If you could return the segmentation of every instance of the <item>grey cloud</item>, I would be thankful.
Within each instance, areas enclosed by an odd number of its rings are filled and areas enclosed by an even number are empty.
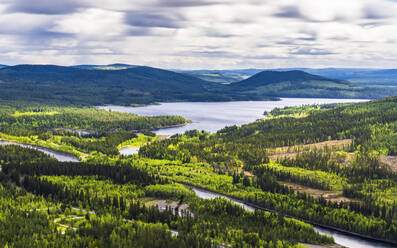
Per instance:
[[[149,28],[132,28],[130,29],[126,32],[127,37],[128,36],[151,36],[153,34]]]
[[[222,50],[212,50],[214,51],[208,50],[186,50],[188,51],[183,51],[176,53],[172,54],[175,56],[202,57],[221,58],[237,58],[242,57],[239,55],[228,51]]]
[[[102,49],[101,49],[90,47],[82,48],[84,47],[78,47],[80,48],[75,49],[77,48],[66,49],[62,51],[62,54],[73,55],[110,55],[108,54],[115,55],[124,55],[125,53],[118,51],[116,51],[112,49],[104,48],[104,50],[108,50],[105,52],[106,51],[101,51]]]
[[[266,60],[281,59],[285,59],[286,57],[277,56],[273,55],[258,55],[256,56],[246,56],[242,57],[245,59],[260,60]]]
[[[331,55],[336,53],[326,50],[327,49],[312,48],[306,47],[308,48],[301,48],[295,49],[289,54],[300,55]]]
[[[298,31],[299,35],[303,37],[300,37],[295,40],[304,41],[316,41],[318,37],[317,31],[312,30],[300,29],[302,30]]]
[[[33,26],[31,27],[25,26],[21,28],[19,25],[11,25],[7,28],[0,29],[0,34],[7,35],[11,35],[18,36],[19,41],[37,42],[41,42],[44,40],[49,40],[68,37],[73,37],[74,35],[72,34],[53,31],[53,24],[48,23],[37,26]]]
[[[395,39],[392,29],[397,17],[394,8],[389,8],[391,0],[367,1],[354,5],[358,13],[351,14],[331,8],[329,14],[325,8],[327,18],[319,18],[304,11],[305,6],[292,2],[287,3],[267,0],[246,0],[242,1],[228,0],[122,0],[118,1],[110,0],[0,0],[5,8],[1,20],[0,36],[5,37],[3,44],[16,54],[33,54],[29,59],[34,62],[36,52],[51,50],[50,54],[71,55],[77,60],[93,55],[121,54],[127,58],[135,58],[134,51],[139,55],[148,44],[160,46],[145,52],[145,56],[141,56],[142,64],[161,60],[161,56],[167,56],[167,62],[178,56],[177,66],[189,66],[207,61],[210,66],[218,62],[219,66],[226,65],[235,66],[242,61],[247,64],[260,64],[260,60],[270,64],[273,58],[276,64],[285,63],[306,63],[303,61],[318,61],[318,65],[347,60],[347,56],[355,56],[353,63],[373,63],[361,55],[375,51],[386,58],[394,56],[393,46]],[[91,21],[102,17],[106,19],[103,25],[119,27],[107,35],[93,33],[101,22],[95,23]],[[90,30],[91,24],[95,27],[86,36],[83,30]],[[365,35],[366,29],[372,29],[370,37]],[[377,4],[372,7],[365,4],[369,2]],[[72,26],[82,24],[81,30]],[[179,65],[184,56],[186,64]],[[388,45],[381,48],[380,41]],[[121,51],[113,50],[112,47],[119,47]],[[275,12],[267,14],[274,6]],[[263,28],[273,26],[263,33]],[[7,59],[2,62],[8,64],[11,59]],[[381,29],[375,28],[382,25],[386,26]],[[387,61],[379,59],[378,64]],[[326,56],[338,53],[339,56]],[[164,35],[168,38],[157,38]],[[40,61],[46,58],[37,57]],[[77,15],[67,15],[77,12]],[[79,17],[85,23],[79,22]]]
[[[298,7],[294,6],[286,6],[282,8],[280,8],[282,9],[273,16],[284,18],[303,18],[303,16]]]
[[[298,6],[291,5],[289,6],[284,6],[280,7],[279,11],[272,16],[282,18],[298,19],[302,20],[306,22],[318,23],[329,22],[347,22],[348,20],[349,19],[344,16],[340,15],[335,16],[333,19],[329,20],[317,20],[313,19],[308,16],[304,15],[301,11]]]
[[[310,37],[304,37],[293,39],[286,39],[275,42],[275,44],[282,45],[303,45],[308,42],[315,41],[317,41],[317,35],[313,35]]]
[[[255,19],[253,19],[245,17],[237,17],[233,19],[230,23],[237,24],[246,24],[255,23]]]
[[[227,48],[226,47],[221,45],[212,45],[214,44],[206,45],[198,45],[186,44],[182,46],[181,45],[181,50],[183,50],[183,52],[194,51],[222,51]]]
[[[93,47],[83,43],[79,43],[79,45],[70,47],[66,46],[67,47],[59,46],[54,46],[50,44],[45,44],[38,45],[40,44],[34,44],[35,46],[35,51],[39,51],[54,50],[58,51],[59,54],[66,55],[105,55],[110,54],[117,55],[121,55],[125,54],[120,49],[107,47],[108,46],[97,46]],[[24,51],[29,51],[29,49],[25,47]]]
[[[123,34],[130,37],[133,36],[137,37],[142,36],[151,36],[156,37],[154,36],[161,37],[170,36],[170,33],[168,32],[162,32],[155,28],[149,27],[132,27]]]
[[[296,42],[292,40],[284,40],[276,42],[276,44],[281,45],[296,45]]]
[[[149,27],[172,28],[178,28],[182,27],[181,21],[183,21],[183,18],[179,15],[175,15],[159,13],[154,13],[135,11],[130,11],[132,12],[127,12],[125,16],[125,20],[126,24],[137,27]]]
[[[217,50],[213,51],[207,50],[198,50],[194,51],[187,51],[180,53],[179,53],[175,55],[182,56],[205,57],[212,58],[231,58],[235,59],[252,60],[267,60],[285,58],[285,57],[270,55],[249,55],[251,54],[244,55],[238,54],[231,52],[223,50]]]
[[[190,52],[192,55],[208,57],[215,57],[232,58],[239,57],[235,54],[227,51],[217,50],[219,51],[192,51]]]
[[[366,6],[364,9],[364,15],[363,17],[367,19],[384,19],[390,17],[391,15],[388,10],[377,8],[379,7],[373,6]]]
[[[364,27],[362,28],[369,29],[374,28],[382,26],[389,25],[389,23],[385,22],[365,22],[367,23],[362,23],[358,25],[362,27]]]
[[[18,23],[18,19],[14,18],[12,20],[8,25],[4,25],[0,30],[0,35],[10,36],[15,38],[15,43],[21,46],[27,50],[36,50],[42,47],[47,47],[52,41],[68,38],[73,38],[76,36],[74,34],[59,32],[54,27],[54,23],[50,20],[43,22],[35,22],[36,16],[23,23]]]
[[[327,38],[330,40],[339,41],[348,41],[350,38],[347,36],[342,36],[344,35],[336,36],[338,35]]]
[[[219,1],[215,1],[197,0],[159,0],[157,3],[158,6],[165,7],[187,7],[202,6],[219,4],[223,3]]]
[[[67,14],[75,12],[80,8],[84,7],[84,4],[78,2],[74,0],[13,0],[9,2],[8,9],[5,11],[10,12],[16,12],[36,14],[54,15],[63,14]]]
[[[235,34],[227,33],[223,31],[221,31],[214,29],[208,29],[204,31],[205,35],[205,36],[209,37],[222,38],[229,38],[237,36]]]
[[[28,33],[31,40],[32,39],[48,39],[48,40],[61,38],[74,37],[74,35],[69,33],[65,33],[52,31],[44,30],[32,30],[32,31]]]
[[[310,37],[297,38],[299,39],[297,40],[308,41],[316,41],[317,39],[318,38],[314,35]]]
[[[259,43],[261,44],[256,44],[255,47],[258,48],[267,48],[273,46],[271,44],[267,44]]]
[[[68,38],[73,38],[74,36],[73,34],[69,34],[57,32],[42,30],[33,30],[29,32],[28,32],[23,35],[19,34],[15,34],[18,38],[18,43],[27,48],[23,50],[31,50],[33,45],[35,50],[42,50],[39,48],[43,48],[43,50],[50,49],[49,44],[51,44],[53,40],[58,40]],[[53,49],[59,50],[59,48],[55,47]]]

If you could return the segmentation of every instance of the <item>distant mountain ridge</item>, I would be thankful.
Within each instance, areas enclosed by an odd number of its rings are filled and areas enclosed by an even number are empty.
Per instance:
[[[197,72],[181,72],[184,74],[196,77],[206,81],[214,82],[224,84],[228,84],[239,81],[244,79],[244,78],[238,75],[229,75],[224,73],[212,72],[205,73]]]
[[[382,69],[360,68],[305,68],[290,68],[266,69],[245,69],[223,70],[193,70],[181,71],[188,74],[195,74],[199,77],[211,81],[223,83],[237,82],[250,77],[257,73],[264,71],[290,71],[297,70],[324,77],[342,80],[347,80],[362,86],[397,86],[397,69]],[[218,74],[221,76],[210,77],[211,74]],[[222,81],[223,76],[227,76],[227,79]],[[200,76],[205,75],[207,76]]]
[[[340,98],[379,98],[397,93],[390,89],[386,91],[361,87],[344,80],[331,79],[297,70],[289,71],[266,71],[260,72],[246,79],[228,84],[224,84],[207,81],[188,74],[144,66],[131,66],[125,69],[123,64],[104,65],[104,67],[116,67],[120,69],[97,69],[98,66],[86,65],[68,67],[52,65],[23,65],[11,66],[0,69],[0,81],[2,88],[0,92],[0,100],[20,100],[36,102],[52,102],[62,104],[74,104],[93,105],[116,104],[122,105],[139,104],[147,104],[155,102],[194,101],[225,101],[248,100],[268,100],[280,97],[317,97]]]
[[[6,100],[19,99],[28,101],[32,101],[86,104],[90,105],[113,104],[127,105],[136,103],[145,104],[161,101],[226,101],[235,100],[233,96],[217,93],[216,90],[218,84],[202,80],[198,78],[183,74],[156,68],[141,66],[126,69],[114,70],[89,70],[76,67],[69,67],[50,65],[18,65],[0,69],[0,80],[2,82],[2,91],[0,91],[0,99]]]
[[[230,84],[228,87],[230,91],[241,92],[241,94],[261,96],[262,95],[282,97],[302,97],[341,98],[377,98],[376,94],[384,94],[385,92],[382,93],[377,91],[372,92],[363,87],[360,87],[350,82],[343,80],[332,79],[316,75],[310,74],[306,72],[298,70],[293,70],[291,71],[262,71],[244,80]]]
[[[59,82],[68,83],[81,82],[82,79],[95,79],[95,82],[99,84],[108,81],[110,77],[121,76],[126,81],[122,81],[122,83],[129,83],[133,84],[135,83],[132,79],[136,78],[143,79],[147,79],[146,77],[159,80],[166,78],[171,78],[175,81],[182,81],[187,80],[190,82],[198,84],[203,84],[210,83],[194,77],[192,77],[182,74],[169,71],[145,66],[141,66],[119,70],[87,70],[76,67],[68,67],[52,65],[18,65],[4,68],[0,70],[0,75],[1,79],[4,79],[16,81],[22,80],[27,81],[44,82],[61,83]]]
[[[72,67],[78,68],[92,70],[119,70],[133,68],[138,67],[140,66],[135,65],[131,65],[127,64],[115,63],[117,64],[101,65],[77,65]]]
[[[221,83],[226,84],[232,83],[234,82],[238,82],[251,76],[264,70],[252,69],[244,69],[242,70],[189,70],[172,70],[174,71],[198,77],[204,80]]]
[[[320,76],[307,73],[303,71],[297,70],[292,70],[290,71],[281,72],[279,71],[263,71],[256,74],[249,78],[233,84],[236,85],[242,85],[244,84],[252,86],[262,86],[267,85],[289,81],[299,83],[307,81],[329,81],[337,83],[343,83],[339,80],[327,78]]]

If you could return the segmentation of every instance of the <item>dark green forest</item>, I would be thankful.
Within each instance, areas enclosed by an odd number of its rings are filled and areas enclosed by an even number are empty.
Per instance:
[[[143,66],[128,66],[118,70],[105,70],[88,67],[68,67],[49,65],[19,65],[0,68],[0,101],[23,101],[29,103],[38,103],[62,105],[84,105],[88,106],[109,104],[120,105],[152,104],[158,102],[203,101],[277,100],[281,97],[303,97],[354,98],[373,99],[393,95],[395,90],[379,87],[375,89],[357,85],[348,81],[331,79],[310,74],[300,71],[289,71],[285,72],[271,71],[261,72],[247,79],[229,84],[223,84],[211,81],[207,81],[191,75]]]
[[[397,96],[364,103],[320,105],[278,109],[265,113],[267,117],[245,125],[226,127],[213,134],[195,130],[165,138],[154,134],[149,130],[188,123],[186,119],[176,116],[144,117],[86,107],[65,107],[36,104],[29,107],[20,102],[0,106],[0,140],[14,142],[14,145],[0,145],[0,247],[159,247],[303,247],[307,244],[327,246],[335,244],[331,237],[318,234],[311,224],[316,224],[393,243],[397,243],[397,169],[394,159],[397,151],[395,139],[397,130]],[[62,162],[37,150],[21,147],[15,143],[29,144],[75,155],[81,162]],[[224,198],[200,199],[191,187],[201,188],[228,196],[256,207],[256,211],[250,211]],[[138,154],[125,156],[119,154],[119,149],[125,146],[140,147]]]
[[[305,108],[274,110],[270,114],[274,118],[261,120],[241,127],[235,126],[227,127],[212,135],[204,132],[191,131],[182,136],[177,135],[163,142],[155,142],[140,149],[139,154],[146,158],[176,160],[186,163],[197,161],[211,165],[215,172],[232,176],[232,183],[249,189],[253,193],[236,192],[229,188],[224,189],[221,185],[215,186],[211,189],[237,197],[251,203],[289,215],[359,233],[381,238],[395,240],[397,227],[396,198],[395,190],[397,174],[393,165],[383,163],[381,159],[395,154],[394,134],[396,130],[397,116],[397,98],[393,97],[367,103],[316,108],[307,107],[307,116],[295,118],[296,111],[305,112]],[[329,201],[323,197],[315,197],[309,194],[310,190],[294,190],[290,183],[301,185],[321,191],[335,189],[335,194],[339,194],[342,201]],[[306,145],[339,140],[350,143],[338,148],[308,146]],[[209,187],[204,184],[197,183],[198,186]]]

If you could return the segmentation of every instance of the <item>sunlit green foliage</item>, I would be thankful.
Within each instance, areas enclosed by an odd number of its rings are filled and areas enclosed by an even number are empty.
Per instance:
[[[96,151],[106,154],[110,154],[117,155],[120,148],[126,145],[143,145],[156,137],[139,136],[137,140],[135,132],[185,124],[187,120],[178,116],[143,117],[132,114],[115,112],[90,108],[54,107],[43,105],[31,106],[33,107],[11,106],[0,106],[0,140],[4,140],[39,146],[72,154],[83,159],[91,152]]]
[[[53,222],[55,218],[68,227],[63,237],[68,237],[70,246],[78,244],[83,246],[94,242],[101,247],[117,244],[122,247],[148,245],[159,247],[164,244],[180,247],[226,246],[239,247],[285,247],[296,246],[299,241],[320,244],[332,243],[331,239],[316,234],[310,225],[283,216],[293,216],[307,221],[396,242],[397,233],[396,174],[386,165],[382,164],[379,155],[394,155],[394,135],[397,131],[397,97],[373,102],[348,105],[306,107],[273,111],[276,118],[262,120],[239,127],[227,127],[214,134],[197,131],[192,131],[163,140],[147,132],[137,137],[128,135],[132,130],[123,125],[126,116],[117,117],[105,111],[104,116],[109,114],[109,120],[101,124],[101,120],[94,117],[87,122],[78,117],[84,124],[65,127],[73,130],[53,128],[49,130],[34,127],[35,123],[58,115],[20,115],[14,118],[15,109],[5,108],[1,111],[2,117],[0,126],[6,127],[11,119],[16,119],[22,129],[1,129],[9,136],[40,145],[66,146],[73,150],[87,153],[85,162],[75,163],[60,163],[38,152],[12,146],[0,147],[0,161],[2,168],[0,179],[12,196],[18,193],[25,195],[25,190],[31,193],[45,205],[54,207],[54,211],[41,212],[36,221],[47,220],[42,226],[43,233],[53,234],[60,232],[60,226]],[[199,200],[187,185],[193,185],[227,195],[276,213],[269,213],[261,211],[248,212],[226,200]],[[269,153],[279,147],[306,144],[338,139],[351,139],[346,147],[302,150],[286,150],[286,156],[270,162]],[[322,196],[314,197],[308,193],[295,190],[284,185],[285,181],[319,190],[336,192],[347,201],[341,202],[331,201]],[[126,157],[117,155],[113,150],[126,145],[141,147],[138,155]],[[151,243],[155,232],[159,232],[163,243]],[[83,135],[73,133],[78,128],[97,132]],[[90,211],[86,215],[73,212],[73,208]],[[3,239],[13,245],[10,233],[6,233]],[[43,236],[39,240],[54,241],[57,234],[50,238]],[[166,205],[162,211],[155,205],[160,202]],[[98,230],[109,235],[98,238]],[[169,229],[177,231],[178,236],[172,236]],[[87,128],[94,123],[98,124],[97,129]],[[115,123],[121,124],[121,129],[114,130]],[[69,115],[80,115],[79,110]],[[112,117],[121,121],[112,123]],[[23,237],[30,236],[16,232]]]

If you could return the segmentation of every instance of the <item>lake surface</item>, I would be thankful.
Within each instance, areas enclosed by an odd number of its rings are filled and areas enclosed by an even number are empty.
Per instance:
[[[263,111],[270,111],[275,108],[283,108],[289,106],[297,106],[319,104],[357,102],[363,102],[369,100],[345,99],[321,99],[299,98],[284,98],[280,101],[253,101],[231,102],[194,102],[172,103],[166,103],[144,107],[101,106],[97,108],[108,110],[132,113],[145,116],[172,115],[179,115],[184,117],[193,121],[194,123],[181,127],[170,128],[157,130],[156,133],[162,135],[171,135],[195,129],[202,130],[209,132],[214,132],[226,126],[247,124],[263,117]],[[333,236],[336,243],[346,247],[357,248],[371,248],[380,247],[391,248],[395,246],[371,240],[321,227],[314,227],[319,233]],[[75,162],[80,161],[75,157],[70,155],[49,150],[44,148],[16,143],[0,141],[0,145],[10,145],[12,144],[34,149],[41,151],[54,157],[60,161]],[[232,201],[250,211],[256,209],[234,199],[215,193],[192,187],[198,197],[205,199],[212,199],[218,197],[222,197]],[[120,154],[127,155],[138,153],[139,148],[131,148],[125,147],[120,150]]]
[[[263,111],[270,111],[276,108],[317,104],[337,103],[356,102],[368,101],[369,100],[346,99],[325,99],[303,98],[284,98],[279,101],[249,101],[227,102],[191,102],[163,103],[160,105],[152,105],[144,107],[103,106],[97,108],[108,110],[131,113],[146,116],[171,115],[179,115],[194,122],[182,127],[177,127],[157,130],[156,133],[162,135],[172,135],[178,133],[183,133],[188,130],[204,130],[208,132],[215,132],[227,126],[247,124],[261,118],[264,118]]]
[[[22,144],[13,142],[0,141],[0,145],[17,145],[23,147],[37,150],[49,155],[55,158],[59,161],[64,162],[79,162],[79,160],[78,158],[68,154],[59,152],[53,151],[49,149],[44,148],[35,146]]]
[[[377,248],[381,247],[386,248],[390,248],[397,247],[390,244],[385,243],[371,240],[351,235],[336,231],[326,228],[314,226],[314,229],[321,234],[326,234],[332,236],[337,244],[347,247],[356,248]],[[254,211],[255,208],[244,203],[223,195],[204,190],[194,187],[190,187],[196,194],[199,198],[206,199],[213,199],[219,197],[227,199],[243,207],[249,211]]]
[[[249,211],[254,211],[255,209],[255,208],[245,204],[243,202],[237,201],[233,199],[223,195],[207,191],[191,186],[191,188],[196,194],[199,198],[206,199],[214,199],[218,197],[221,197],[231,201],[241,206],[245,209]]]
[[[129,155],[137,154],[139,151],[139,147],[124,147],[119,150],[120,155],[128,156]]]
[[[156,130],[156,133],[162,135],[172,135],[194,129],[203,130],[210,132],[214,132],[226,126],[247,124],[261,118],[264,118],[263,111],[270,111],[277,108],[317,104],[342,103],[355,102],[364,102],[369,100],[345,99],[323,99],[301,98],[284,98],[280,101],[252,101],[230,102],[195,102],[165,103],[144,107],[101,106],[97,108],[108,110],[131,113],[146,116],[171,115],[180,115],[194,122],[182,127],[178,127]],[[385,243],[367,239],[321,227],[314,227],[319,233],[333,236],[336,243],[346,247],[357,248],[369,248],[382,247],[386,248],[397,247]],[[222,197],[232,201],[250,211],[254,211],[254,208],[243,203],[222,195],[192,187],[192,188],[200,198],[207,199]],[[135,153],[137,150],[126,150],[122,152],[128,155],[128,151]]]

